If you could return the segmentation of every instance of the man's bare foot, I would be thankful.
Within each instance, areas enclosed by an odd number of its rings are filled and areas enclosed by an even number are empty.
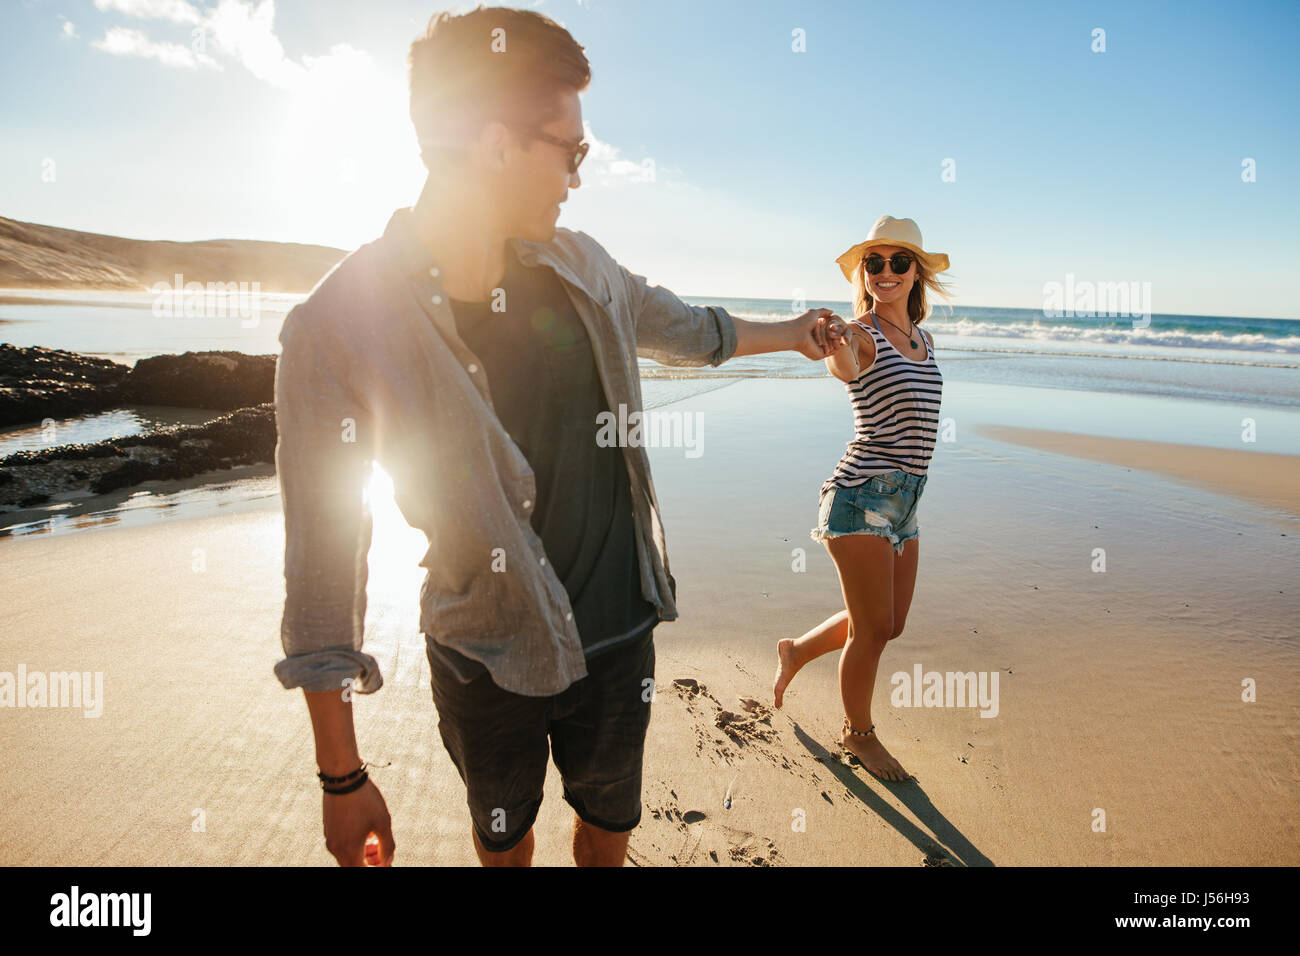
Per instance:
[[[775,708],[781,708],[785,689],[800,668],[795,659],[794,639],[779,639],[778,646],[778,666],[773,689]]]
[[[899,781],[909,780],[911,776],[880,742],[875,733],[865,736],[850,733],[846,727],[842,734],[842,745],[861,761],[868,770],[882,780]]]

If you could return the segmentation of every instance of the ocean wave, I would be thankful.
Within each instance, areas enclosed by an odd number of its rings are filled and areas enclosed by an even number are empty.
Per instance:
[[[1196,357],[1192,356],[1165,356],[1161,355],[1085,352],[1060,350],[1026,349],[1021,348],[1003,349],[988,347],[970,347],[946,345],[936,339],[936,348],[939,353],[953,352],[990,353],[1011,356],[1078,357],[1129,360],[1152,361],[1289,369],[1300,369],[1300,364]]]
[[[931,316],[925,326],[937,336],[1005,338],[1102,344],[1147,345],[1164,347],[1266,351],[1280,353],[1300,353],[1300,335],[1272,335],[1249,332],[1230,333],[1220,330],[1194,331],[1184,328],[1161,329],[1156,322],[1145,328],[1117,327],[1092,327],[1076,325],[981,321],[968,318],[946,319]],[[944,344],[936,339],[936,344],[942,348]]]
[[[814,378],[830,375],[822,363],[803,360],[788,361],[777,358],[781,353],[772,353],[771,357],[763,356],[759,362],[754,362],[755,356],[746,356],[747,365],[734,360],[716,368],[711,366],[691,367],[660,366],[647,359],[639,360],[641,379],[675,379],[692,380],[704,378],[789,378],[793,379]],[[1090,352],[1047,349],[1006,348],[946,345],[936,340],[937,351],[951,361],[973,360],[986,355],[1010,358],[1092,358],[1279,369],[1300,369],[1300,363],[1266,362],[1213,357],[1179,356]],[[970,353],[968,357],[955,357],[950,353]]]
[[[939,349],[959,347],[943,339],[970,337],[1104,345],[1151,346],[1300,354],[1300,334],[1280,330],[1276,333],[1249,330],[1189,328],[1183,317],[1155,315],[1148,327],[1133,329],[1130,320],[1116,317],[1080,318],[1073,322],[1048,322],[1018,318],[986,319],[965,316],[949,317],[937,309],[924,324],[935,336]],[[795,313],[789,310],[739,307],[727,309],[734,317],[754,321],[771,322],[791,319]],[[1223,319],[1224,324],[1248,323],[1253,320]]]

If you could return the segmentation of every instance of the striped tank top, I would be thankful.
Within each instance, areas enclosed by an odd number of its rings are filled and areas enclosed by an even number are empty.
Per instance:
[[[921,363],[906,357],[877,329],[854,318],[854,323],[871,335],[876,345],[876,356],[872,365],[851,382],[845,383],[854,411],[855,434],[831,477],[822,485],[822,492],[831,486],[852,487],[860,485],[873,476],[896,470],[919,476],[926,474],[935,446],[942,388],[942,378],[928,336],[920,336],[926,345],[927,357]]]

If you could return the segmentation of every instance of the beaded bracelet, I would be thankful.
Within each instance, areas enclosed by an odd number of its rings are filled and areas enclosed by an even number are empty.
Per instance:
[[[325,793],[337,795],[347,794],[355,791],[364,785],[368,780],[368,773],[362,772],[361,776],[348,785],[334,789],[322,786]]]

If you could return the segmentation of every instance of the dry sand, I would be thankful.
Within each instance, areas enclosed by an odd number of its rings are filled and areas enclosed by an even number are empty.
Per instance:
[[[874,714],[882,738],[918,780],[886,785],[838,756],[839,705],[835,654],[809,664],[788,689],[782,711],[770,712],[776,640],[799,634],[841,608],[839,584],[825,548],[810,540],[818,487],[844,447],[848,416],[838,382],[742,381],[682,404],[707,416],[705,455],[688,460],[679,448],[652,450],[682,617],[657,629],[656,697],[646,750],[643,823],[632,834],[629,862],[642,865],[1213,865],[1300,863],[1296,750],[1300,674],[1295,625],[1299,522],[1293,515],[1167,480],[1163,475],[975,437],[938,449],[921,511],[921,566],[907,629],[883,657]],[[99,719],[64,710],[0,710],[0,742],[9,770],[0,780],[0,864],[326,864],[306,706],[273,678],[282,596],[282,523],[274,508],[57,536],[0,540],[0,670],[103,671],[106,701]],[[463,786],[439,740],[416,610],[419,570],[376,532],[367,641],[385,673],[385,688],[355,704],[359,741],[394,816],[398,865],[474,865]],[[889,674],[922,670],[999,673],[999,715],[987,719],[971,708],[890,707]],[[569,865],[571,816],[552,765],[536,829],[538,865]],[[753,459],[753,415],[775,423],[765,467],[737,469]],[[1253,462],[1228,455],[1219,465],[1241,481]],[[1243,703],[1243,680],[1256,682],[1257,701]]]

